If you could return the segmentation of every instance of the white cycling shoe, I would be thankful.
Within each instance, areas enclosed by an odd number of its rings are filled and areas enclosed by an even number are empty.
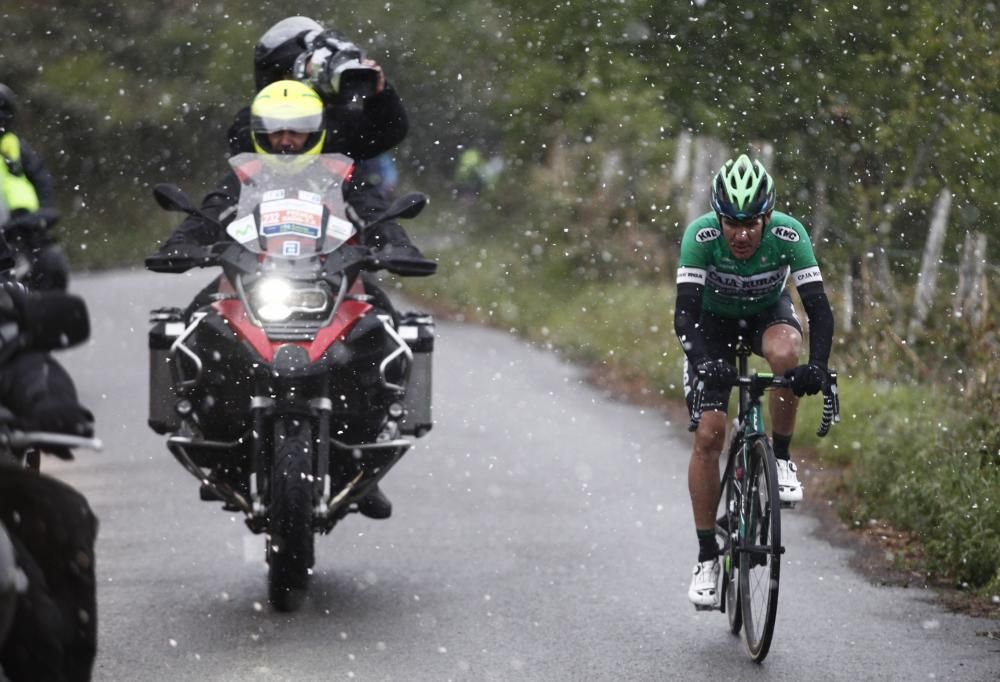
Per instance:
[[[792,507],[803,500],[803,487],[797,477],[797,468],[795,464],[789,460],[784,460],[776,459],[777,469],[777,478],[779,494],[779,499],[783,506]]]
[[[689,599],[698,610],[715,609],[718,604],[718,581],[720,570],[720,565],[717,558],[712,560],[697,563],[694,568],[691,582],[688,593]]]

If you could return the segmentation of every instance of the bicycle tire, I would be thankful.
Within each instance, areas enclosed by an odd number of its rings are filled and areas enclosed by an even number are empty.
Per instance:
[[[739,510],[738,501],[739,497],[738,483],[733,477],[731,468],[733,464],[730,460],[723,476],[720,500],[721,513],[716,524],[716,534],[721,543],[720,558],[720,598],[728,618],[730,630],[735,636],[740,633],[743,623],[739,596],[738,565],[738,554],[734,550],[735,544],[734,535],[729,529],[738,528]]]
[[[749,446],[748,469],[744,475],[743,520],[743,533],[739,548],[739,569],[740,599],[746,645],[751,659],[758,663],[764,660],[772,642],[777,611],[782,546],[780,539],[780,503],[774,454],[766,437],[762,436],[753,439]]]

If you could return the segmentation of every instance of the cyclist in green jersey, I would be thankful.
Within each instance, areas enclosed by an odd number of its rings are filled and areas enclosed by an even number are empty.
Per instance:
[[[688,481],[700,551],[688,595],[697,606],[715,605],[719,552],[714,529],[719,496],[718,460],[724,444],[729,397],[737,372],[734,365],[736,340],[742,337],[756,354],[765,358],[774,373],[791,378],[793,388],[771,391],[770,404],[773,449],[777,458],[779,493],[782,503],[791,506],[802,500],[802,487],[788,453],[794,427],[798,397],[823,391],[830,381],[827,366],[833,335],[833,315],[808,235],[799,221],[775,210],[775,184],[760,162],[743,155],[725,163],[713,180],[711,198],[713,211],[700,217],[686,228],[681,245],[674,326],[685,353],[685,392],[690,404],[691,392],[699,376],[706,382],[701,416],[688,469]],[[808,363],[798,364],[803,331],[786,285],[789,277],[797,289],[810,326]]]

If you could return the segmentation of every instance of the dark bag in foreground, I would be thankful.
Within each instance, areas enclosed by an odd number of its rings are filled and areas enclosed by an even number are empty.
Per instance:
[[[97,646],[97,618],[94,550],[98,523],[85,498],[71,487],[48,476],[11,464],[0,464],[0,525],[9,537],[14,550],[17,592],[15,609],[6,638],[0,642],[0,668],[10,680],[51,680],[68,681],[89,680]]]

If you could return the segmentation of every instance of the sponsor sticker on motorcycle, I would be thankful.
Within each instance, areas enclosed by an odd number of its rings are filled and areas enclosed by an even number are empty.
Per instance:
[[[304,190],[297,190],[298,198],[304,201],[317,204],[322,204],[322,196],[317,193]]]
[[[253,240],[257,238],[257,233],[256,226],[253,215],[246,215],[239,219],[233,221],[227,228],[227,233],[236,241],[240,243],[245,243]]]
[[[354,231],[354,226],[349,221],[337,216],[331,215],[327,221],[326,233],[328,238],[345,241],[353,235]]]
[[[282,245],[282,254],[285,256],[299,256],[301,251],[300,242],[296,240],[287,240]]]
[[[307,238],[318,239],[320,235],[323,209],[322,204],[295,199],[281,199],[261,203],[261,234],[271,237],[287,234],[292,234]]]

